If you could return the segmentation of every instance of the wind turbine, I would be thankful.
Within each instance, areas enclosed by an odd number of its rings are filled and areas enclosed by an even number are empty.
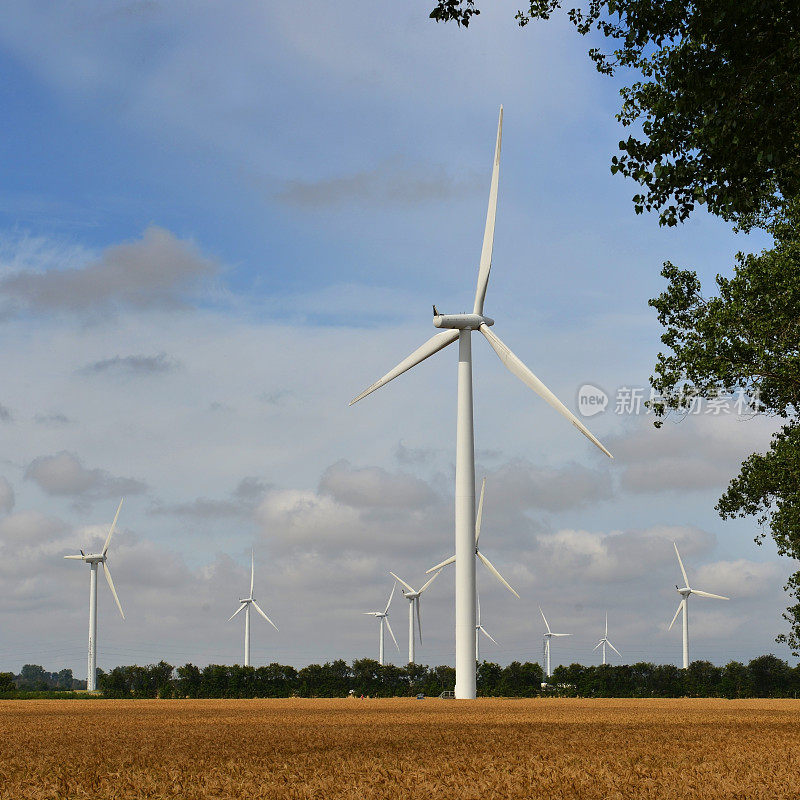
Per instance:
[[[362,612],[366,615],[370,615],[380,620],[379,631],[379,664],[384,665],[384,623],[388,630],[399,652],[399,646],[390,625],[388,617],[389,615],[389,609],[396,587],[396,581],[393,586],[385,608],[383,612],[378,611],[366,612]]]
[[[352,405],[424,360],[458,340],[459,344],[455,503],[456,588],[455,594],[456,672],[455,697],[462,699],[474,699],[476,695],[476,666],[473,640],[475,627],[476,599],[474,544],[475,518],[475,481],[471,338],[473,331],[479,330],[508,369],[576,427],[607,455],[612,456],[589,431],[490,329],[494,321],[482,313],[491,266],[498,190],[503,111],[501,105],[499,118],[487,214],[473,312],[442,316],[434,304],[433,326],[443,329],[351,401]]]
[[[497,646],[498,642],[488,633],[481,623],[480,605],[479,596],[476,592],[477,608],[476,626],[475,635],[475,656],[476,662],[480,662],[479,634],[482,633]]]
[[[97,623],[97,579],[98,565],[102,565],[104,575],[123,620],[125,619],[121,605],[115,589],[110,571],[107,564],[107,556],[112,536],[114,532],[124,498],[122,498],[108,533],[101,553],[85,554],[82,549],[79,555],[66,555],[65,559],[84,561],[90,565],[90,592],[89,615],[88,660],[87,685],[87,691],[96,691]]]
[[[676,585],[676,589],[682,598],[668,629],[671,629],[682,609],[683,612],[683,668],[687,669],[689,665],[688,613],[688,597],[693,594],[714,599],[729,600],[730,598],[691,588],[689,584],[688,578],[676,544],[674,541],[673,543],[684,581],[684,585],[682,589]]]
[[[480,496],[476,518],[475,529],[474,554],[498,580],[501,583],[513,594],[519,599],[519,595],[511,586],[488,559],[479,549],[479,540],[481,529],[483,506],[486,478],[484,477],[482,482],[482,486]],[[456,556],[454,555],[426,571],[426,574],[442,568],[456,561]]]
[[[409,659],[408,663],[415,664],[415,648],[414,617],[416,612],[417,625],[419,633],[420,644],[422,644],[422,636],[420,610],[420,597],[424,591],[428,588],[438,575],[438,571],[417,591],[401,578],[394,573],[390,571],[390,573],[395,580],[401,583],[408,591],[403,590],[403,595],[409,602]]]
[[[606,644],[621,657],[621,655],[608,638],[608,616],[606,612],[605,627],[605,631],[604,635],[593,649],[593,651],[597,650],[602,645],[602,664],[606,665]]]
[[[250,607],[253,606],[259,614],[277,630],[278,629],[274,622],[270,619],[260,607],[254,598],[253,594],[254,586],[254,553],[251,549],[251,571],[250,592],[248,597],[240,600],[240,606],[228,620],[230,621],[243,610],[245,610],[244,656],[244,666],[250,666]]]
[[[555,637],[563,637],[570,636],[573,634],[565,633],[553,633],[540,606],[539,608],[540,612],[545,623],[547,630],[543,635],[544,645],[544,656],[546,677],[548,678],[552,676],[551,667],[551,639]]]

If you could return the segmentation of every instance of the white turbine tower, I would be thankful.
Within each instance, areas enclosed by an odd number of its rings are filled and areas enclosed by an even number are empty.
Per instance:
[[[682,574],[685,585],[681,588],[676,585],[676,589],[682,598],[668,629],[671,629],[681,611],[683,611],[683,668],[687,669],[689,665],[689,646],[688,623],[688,599],[691,594],[714,599],[729,600],[730,598],[691,588],[689,584],[688,578],[677,547],[676,543],[673,542],[676,554]]]
[[[422,643],[422,636],[420,610],[420,597],[424,591],[428,588],[438,575],[438,571],[417,591],[401,578],[394,573],[390,571],[390,575],[403,585],[408,591],[403,590],[403,595],[409,602],[409,658],[408,663],[412,664],[415,663],[415,646],[414,617],[416,613],[417,625],[419,633],[420,646]]]
[[[555,633],[551,631],[549,624],[540,606],[539,609],[545,624],[547,629],[543,636],[544,661],[545,673],[547,678],[551,677],[552,673],[551,668],[551,639],[555,637],[563,637],[570,636],[573,634],[565,633]]]
[[[479,594],[476,591],[477,611],[475,637],[475,656],[476,662],[480,662],[479,634],[482,633],[491,641],[496,645],[499,643],[490,635],[482,625],[481,618]]]
[[[462,699],[474,699],[476,695],[476,667],[474,648],[476,601],[474,533],[475,529],[475,482],[471,336],[478,329],[508,369],[574,425],[610,458],[609,453],[589,431],[490,329],[494,321],[482,313],[491,266],[498,188],[503,111],[501,106],[499,119],[487,215],[473,312],[443,316],[434,305],[434,327],[446,329],[435,335],[380,379],[352,400],[351,405],[454,342],[459,341],[455,503],[456,590],[455,594],[456,668],[455,697]]]
[[[598,641],[597,645],[593,648],[593,652],[602,646],[602,664],[606,665],[606,644],[621,657],[621,653],[615,648],[608,638],[608,616],[606,612],[605,623],[605,632],[603,637]]]
[[[104,575],[123,620],[125,619],[113,582],[111,574],[107,564],[107,556],[112,536],[114,532],[124,498],[120,502],[116,514],[109,530],[101,553],[91,554],[85,554],[82,549],[79,555],[68,555],[63,558],[74,560],[81,560],[90,565],[89,637],[88,642],[88,656],[87,691],[96,691],[97,649],[97,577],[98,565],[102,565]]]
[[[240,606],[228,620],[230,621],[243,610],[245,610],[244,656],[244,666],[250,666],[250,607],[253,606],[259,614],[277,630],[278,629],[274,622],[270,619],[260,607],[253,596],[254,586],[254,554],[251,550],[251,573],[250,592],[247,598],[240,599]]]
[[[482,516],[486,479],[484,476],[476,516],[475,529],[474,554],[496,578],[501,583],[513,594],[520,600],[519,595],[499,572],[484,554],[479,549],[479,541],[481,530]],[[426,571],[426,574],[436,571],[455,562],[457,557],[454,555]],[[477,597],[477,587],[476,589],[476,599]]]
[[[379,630],[379,664],[384,665],[384,624],[388,630],[397,648],[398,652],[400,652],[399,646],[390,625],[388,617],[389,615],[389,609],[396,587],[396,583],[394,583],[388,600],[385,608],[383,612],[378,611],[362,612],[366,615],[370,615],[380,620]]]

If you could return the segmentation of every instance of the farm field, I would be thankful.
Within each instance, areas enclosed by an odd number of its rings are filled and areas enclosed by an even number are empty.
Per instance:
[[[439,700],[291,700],[0,701],[0,798],[4,800],[168,798],[191,800],[205,798],[382,798],[462,800],[473,798],[619,798],[708,798],[796,798],[800,759],[800,700],[599,700],[561,699],[449,701]]]

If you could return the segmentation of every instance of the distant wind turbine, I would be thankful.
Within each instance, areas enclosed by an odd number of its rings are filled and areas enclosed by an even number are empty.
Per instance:
[[[539,609],[546,626],[547,631],[543,634],[544,646],[545,673],[547,678],[551,677],[552,673],[551,668],[551,639],[555,637],[564,637],[573,635],[568,633],[555,633],[551,631],[549,624],[540,606]]]
[[[408,663],[415,664],[415,646],[414,617],[416,613],[417,625],[419,633],[420,646],[422,643],[422,635],[420,611],[420,597],[423,593],[431,584],[439,574],[438,570],[418,591],[397,575],[390,571],[390,575],[403,585],[408,591],[403,590],[403,595],[409,602],[409,658]]]
[[[476,591],[477,606],[475,640],[475,652],[476,662],[480,662],[479,634],[482,633],[497,646],[497,642],[482,625],[481,620],[481,615],[479,595]]]
[[[395,581],[385,608],[383,612],[378,611],[364,612],[363,613],[374,617],[380,620],[379,631],[379,664],[384,665],[384,625],[386,626],[397,648],[398,652],[400,652],[399,646],[390,625],[388,617],[389,615],[389,608],[397,585]]]
[[[271,625],[277,630],[278,629],[274,622],[268,617],[255,600],[253,595],[254,587],[254,554],[251,550],[251,573],[250,592],[247,598],[240,599],[240,606],[228,620],[230,621],[243,610],[245,610],[244,656],[244,666],[250,666],[250,607],[253,606],[260,615]]]
[[[472,313],[444,315],[433,305],[433,326],[443,329],[351,401],[352,405],[429,357],[455,342],[459,342],[455,495],[455,535],[456,569],[455,606],[456,670],[455,697],[461,699],[474,699],[476,695],[476,667],[474,647],[474,634],[476,621],[475,534],[475,480],[471,333],[480,330],[507,369],[541,397],[560,414],[566,418],[606,455],[612,456],[585,426],[491,330],[494,320],[483,314],[484,304],[491,267],[498,192],[503,113],[501,105],[498,125],[488,206],[476,291]]]
[[[602,646],[602,664],[606,665],[606,644],[621,657],[621,653],[615,648],[608,638],[608,616],[606,612],[605,621],[605,631],[604,635],[593,649],[595,651]]]
[[[685,585],[681,588],[676,585],[676,589],[682,598],[668,629],[670,631],[681,611],[683,611],[683,668],[687,669],[689,665],[688,599],[691,594],[714,599],[729,600],[730,598],[691,588],[689,584],[688,578],[676,544],[677,543],[673,542]]]
[[[104,575],[123,620],[125,619],[123,611],[113,583],[112,577],[107,562],[107,556],[112,536],[114,532],[124,498],[120,502],[116,514],[109,530],[101,553],[91,554],[86,555],[82,549],[79,555],[66,555],[64,559],[81,560],[90,565],[90,592],[87,691],[96,691],[97,657],[97,577],[98,565],[102,566]]]
[[[482,484],[475,525],[474,554],[505,588],[520,599],[519,595],[500,573],[484,554],[479,550],[479,541],[481,530],[483,508],[486,480],[484,476]],[[426,574],[436,571],[455,562],[457,557],[454,555],[427,570]]]

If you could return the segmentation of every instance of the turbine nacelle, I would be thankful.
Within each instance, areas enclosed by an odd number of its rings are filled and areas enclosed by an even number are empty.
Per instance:
[[[434,327],[447,329],[468,330],[477,330],[484,324],[488,326],[494,325],[494,320],[481,314],[470,313],[443,315],[436,312],[433,319]],[[434,312],[438,311],[434,305]]]

